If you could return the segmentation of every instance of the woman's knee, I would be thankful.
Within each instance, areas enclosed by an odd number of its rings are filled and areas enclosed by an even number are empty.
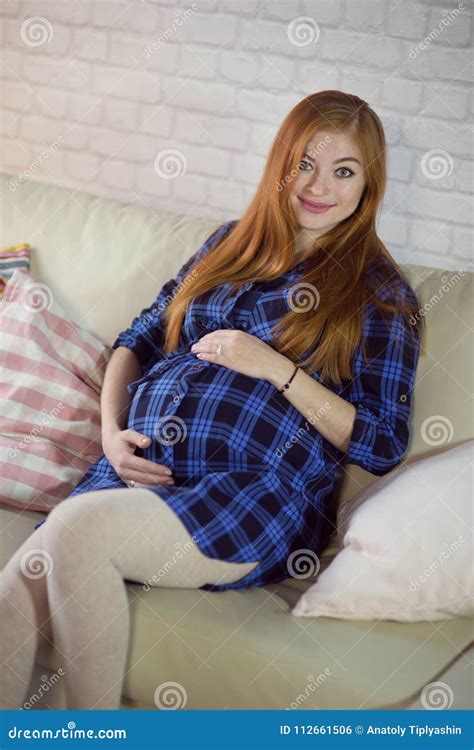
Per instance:
[[[99,502],[100,498],[100,492],[88,492],[75,496],[70,499],[67,498],[56,505],[49,514],[43,528],[51,530],[53,526],[57,529],[70,530],[77,528],[84,523],[88,523],[93,514],[97,515],[103,505]]]
[[[52,566],[59,567],[65,558],[72,558],[79,562],[81,557],[86,553],[86,541],[94,539],[100,544],[101,529],[106,521],[106,516],[97,496],[92,493],[85,493],[70,500],[66,499],[60,503],[50,512],[44,525],[40,528],[44,529],[44,548],[51,558]]]
[[[8,562],[0,575],[0,599],[19,596],[25,603],[28,613],[32,604],[34,612],[33,618],[27,614],[29,621],[35,622],[38,632],[49,640],[51,636],[51,629],[49,621],[49,607],[47,595],[47,579],[52,571],[52,560],[44,545],[43,526],[32,534],[16,552]],[[29,597],[25,599],[22,590],[28,590]],[[17,603],[17,609],[24,609]]]
[[[51,566],[51,561],[49,556],[45,547],[44,530],[44,525],[33,532],[14,553],[5,566],[2,573],[10,572],[13,576],[20,575],[25,579],[29,581],[39,581],[49,574]]]

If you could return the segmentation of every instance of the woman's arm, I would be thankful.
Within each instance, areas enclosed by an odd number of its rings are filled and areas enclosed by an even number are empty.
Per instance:
[[[188,273],[192,271],[194,265],[211,250],[222,236],[231,230],[236,221],[234,220],[223,224],[216,229],[199,248],[182,266],[175,277],[168,280],[162,287],[154,302],[148,307],[143,309],[132,321],[128,328],[120,332],[112,345],[112,349],[115,350],[120,347],[125,347],[134,353],[144,373],[163,357],[165,336],[165,314],[169,301],[173,299],[175,291],[184,280]]]
[[[355,464],[376,475],[383,475],[400,463],[408,447],[411,403],[420,351],[419,335],[414,338],[401,313],[392,314],[388,328],[374,305],[371,314],[367,316],[364,328],[364,337],[367,343],[368,355],[368,365],[363,359],[361,345],[357,347],[354,362],[354,376],[341,391],[341,397],[334,394],[304,371],[298,372],[284,395],[310,422],[311,410],[317,417],[315,428],[344,454],[341,463]],[[279,389],[287,381],[294,367],[292,361],[277,352],[279,359],[274,362],[268,379]]]
[[[345,453],[348,447],[353,430],[356,411],[356,407],[333,392],[318,382],[302,369],[299,368],[288,389],[283,392],[289,401],[308,421],[316,430],[334,446]],[[291,359],[276,352],[275,365],[268,380],[277,388],[281,388],[291,375],[295,366]]]
[[[131,398],[126,387],[133,381],[139,379],[142,373],[141,364],[133,351],[120,346],[113,353],[106,370],[101,396],[102,430],[102,442],[104,453],[119,477],[127,484],[131,478],[140,486],[160,485],[164,484],[169,485],[174,484],[169,468],[165,466],[134,455],[136,448],[148,446],[150,439],[147,435],[127,428],[128,415]]]
[[[127,390],[127,385],[140,377],[142,372],[138,359],[132,351],[120,345],[113,353],[106,368],[101,394],[102,437],[107,432],[126,429],[131,398]]]

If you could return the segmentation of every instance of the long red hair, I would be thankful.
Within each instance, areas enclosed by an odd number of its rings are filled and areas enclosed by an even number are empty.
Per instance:
[[[353,377],[352,360],[363,331],[363,312],[369,299],[386,315],[401,312],[414,336],[424,334],[424,318],[419,315],[419,305],[384,292],[395,287],[393,281],[397,273],[409,287],[408,280],[376,233],[376,215],[382,201],[386,184],[386,145],[382,123],[374,111],[359,97],[335,90],[326,90],[308,96],[298,103],[284,119],[273,141],[256,193],[242,216],[197,265],[165,310],[166,325],[165,352],[176,350],[187,305],[191,299],[225,283],[231,284],[231,293],[246,281],[269,281],[278,278],[295,265],[294,239],[300,228],[290,201],[288,176],[296,174],[309,141],[320,130],[333,130],[350,135],[358,144],[364,160],[365,189],[355,212],[316,240],[296,290],[316,289],[321,303],[304,312],[294,304],[274,327],[272,342],[276,350],[310,370],[320,370],[321,380],[338,384]],[[379,273],[376,281],[366,270],[382,254],[391,264],[380,264],[385,301],[376,298],[381,285]],[[311,354],[303,361],[303,356],[309,349]]]

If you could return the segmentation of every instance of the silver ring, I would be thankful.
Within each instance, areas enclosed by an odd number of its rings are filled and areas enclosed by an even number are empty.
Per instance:
[[[135,486],[135,482],[132,478],[129,483],[129,487],[132,488]]]
[[[216,353],[217,355],[221,355],[223,349],[223,345],[219,343],[216,348]]]

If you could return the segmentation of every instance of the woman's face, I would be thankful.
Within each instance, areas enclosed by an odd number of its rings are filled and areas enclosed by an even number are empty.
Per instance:
[[[306,153],[299,165],[299,172],[291,184],[290,197],[300,228],[308,231],[304,234],[318,237],[351,215],[357,208],[365,186],[363,158],[355,142],[349,136],[330,131],[319,131],[307,145]]]

